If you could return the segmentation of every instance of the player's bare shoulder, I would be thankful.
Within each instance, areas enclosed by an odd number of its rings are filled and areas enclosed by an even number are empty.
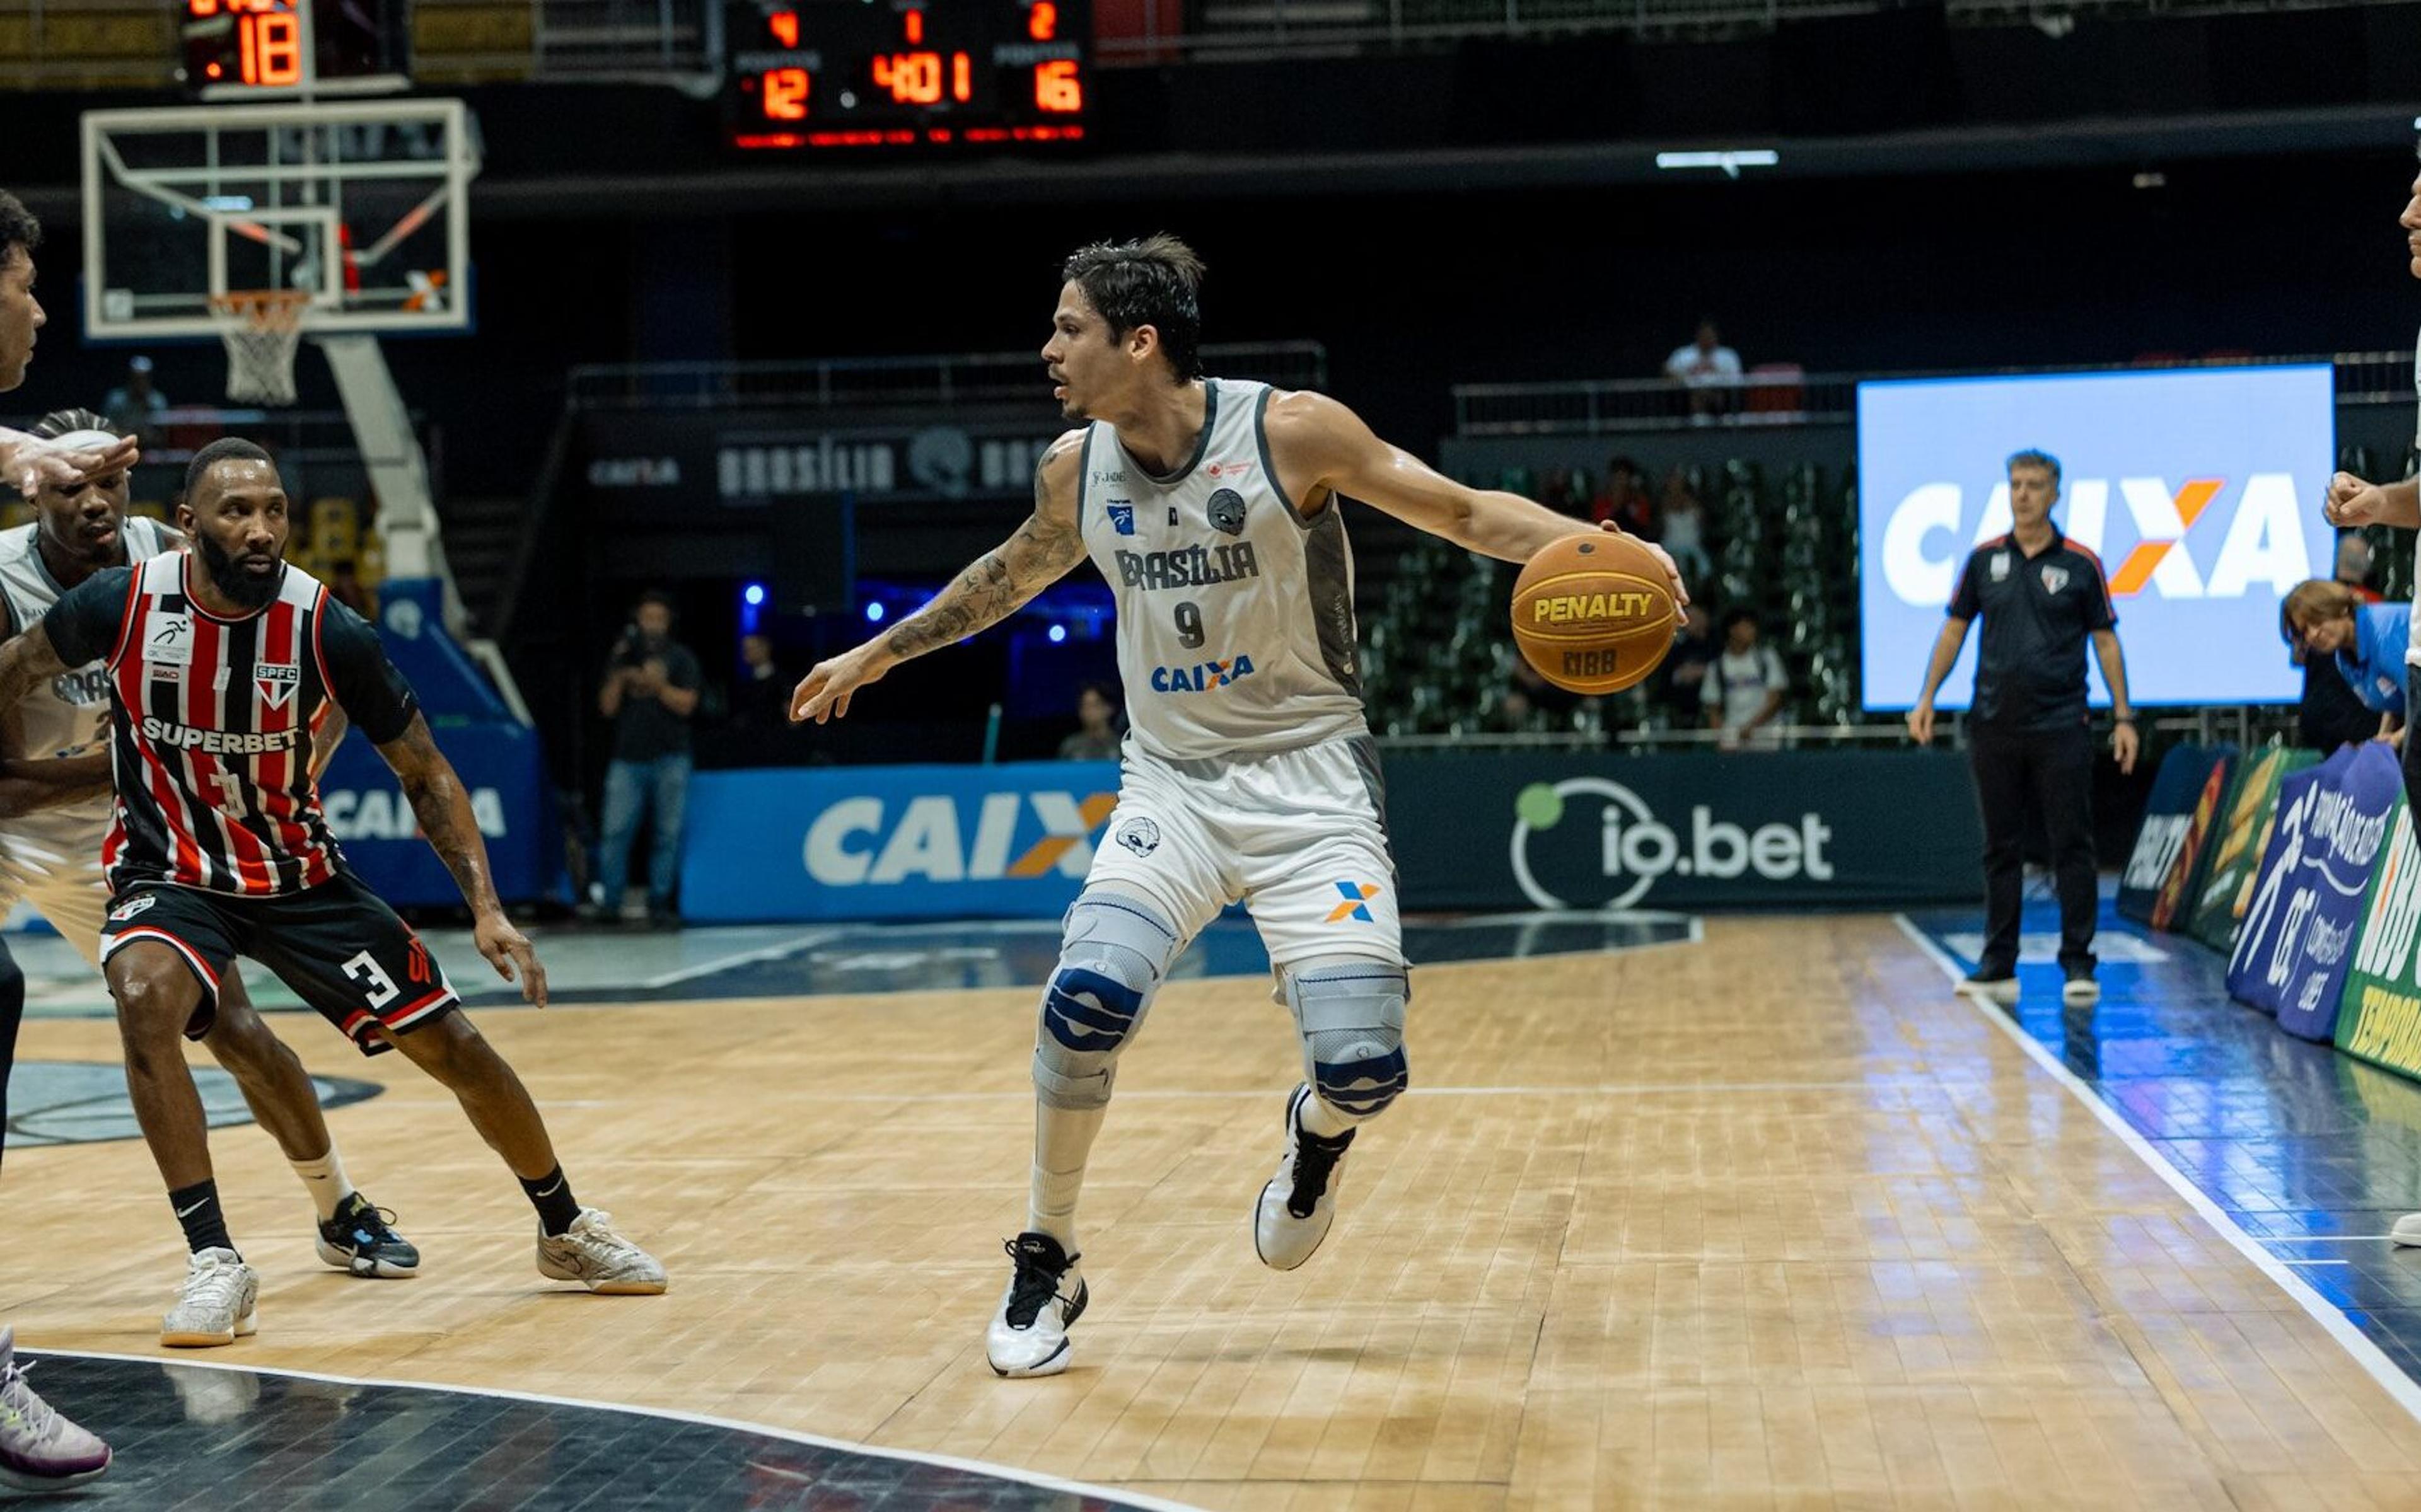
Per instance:
[[[1371,439],[1367,427],[1350,407],[1317,390],[1272,390],[1263,416],[1263,434],[1279,486],[1306,516],[1322,507],[1357,445]]]

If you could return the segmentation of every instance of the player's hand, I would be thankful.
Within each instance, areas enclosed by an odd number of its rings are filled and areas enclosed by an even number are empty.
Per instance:
[[[1661,545],[1644,538],[1633,538],[1659,561],[1666,573],[1677,605],[1686,607],[1691,600],[1675,558]],[[1628,534],[1613,520],[1601,522],[1601,530],[1616,534]]]
[[[131,468],[139,460],[139,444],[134,437],[124,438],[105,451],[64,447],[39,438],[25,437],[0,450],[0,478],[30,501],[41,487],[69,487]]]
[[[1906,719],[1910,733],[1914,741],[1921,746],[1929,745],[1934,733],[1935,712],[1930,702],[1920,702],[1908,712]]]
[[[794,688],[789,717],[794,725],[811,720],[820,725],[834,718],[846,717],[854,692],[880,679],[889,668],[876,660],[868,647],[864,647],[817,664]]]
[[[2338,527],[2354,528],[2383,519],[2386,506],[2385,494],[2382,489],[2351,474],[2341,471],[2332,475],[2323,509],[2329,522]]]
[[[507,982],[515,981],[517,974],[525,1001],[542,1009],[548,1005],[547,975],[530,942],[500,911],[481,917],[475,927],[475,946]]]
[[[2132,774],[2139,750],[2139,734],[2133,723],[2122,722],[2115,725],[2112,741],[2112,749],[2122,774]]]

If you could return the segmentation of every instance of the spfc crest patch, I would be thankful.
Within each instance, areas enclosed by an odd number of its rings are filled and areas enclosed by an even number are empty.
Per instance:
[[[2047,591],[2054,595],[2060,592],[2070,579],[2067,569],[2054,565],[2046,565],[2040,570],[2041,580]]]
[[[283,709],[293,698],[300,682],[299,664],[258,663],[254,669],[254,680],[263,699],[273,709]]]

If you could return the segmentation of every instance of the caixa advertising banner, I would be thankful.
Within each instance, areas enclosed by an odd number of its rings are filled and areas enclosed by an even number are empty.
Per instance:
[[[683,916],[691,922],[961,917],[1056,917],[1074,899],[1116,801],[1119,768],[1113,762],[1037,762],[982,766],[945,765],[700,772],[693,775],[687,800],[680,895]]]
[[[1513,755],[1391,756],[1384,764],[1391,834],[1407,910],[1606,910],[1895,905],[1973,899],[1980,895],[1980,833],[1967,764],[1948,752],[1896,751],[1648,756]]]
[[[2321,765],[2286,775],[2278,787],[2275,823],[2229,963],[2226,985],[2232,997],[2277,1015],[2280,1028],[2304,1038],[2331,1038],[2374,866],[2384,850],[2401,781],[2398,759],[2383,744],[2346,745]]]
[[[2277,639],[2281,600],[2298,582],[2329,571],[2335,542],[2315,507],[2335,465],[2334,376],[2326,364],[1861,383],[1858,394],[1863,690],[1869,709],[1906,709],[1920,692],[1927,654],[1970,552],[2011,530],[2007,457],[2035,447],[2059,458],[2061,491],[2051,518],[2070,540],[2101,555],[2118,616],[2132,692],[2137,704],[2295,702],[2302,681]],[[1966,707],[1979,636],[1972,635],[1938,700],[1944,709]],[[2106,701],[2096,667],[2090,671],[2096,704]],[[2079,583],[2052,591],[2092,591]]]

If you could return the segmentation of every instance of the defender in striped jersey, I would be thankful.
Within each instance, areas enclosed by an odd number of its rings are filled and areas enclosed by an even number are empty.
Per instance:
[[[0,803],[0,913],[22,900],[31,905],[99,972],[102,927],[111,895],[100,860],[112,820],[107,673],[98,661],[33,689],[0,730],[0,749],[22,760],[55,804],[24,814]],[[317,1252],[323,1262],[359,1276],[403,1277],[417,1273],[418,1252],[391,1228],[386,1215],[351,1186],[305,1068],[255,1013],[238,974],[230,968],[205,1046],[230,1074],[312,1196],[320,1216]],[[36,520],[0,534],[0,642],[39,622],[59,597],[97,572],[183,548],[182,538],[164,523],[127,514],[129,470],[121,468],[85,481],[41,484],[32,499]],[[104,450],[119,444],[102,415],[70,409],[43,416],[30,434],[78,450]],[[23,997],[21,976],[0,994],[0,1078],[10,1060]],[[314,747],[314,773],[333,751],[342,726],[332,717]]]
[[[539,1114],[516,1074],[459,1011],[459,997],[414,932],[346,867],[320,811],[310,762],[312,733],[338,709],[377,745],[475,913],[476,947],[532,1004],[546,1005],[545,974],[529,943],[503,913],[467,794],[369,626],[285,559],[289,504],[271,459],[251,443],[224,439],[194,457],[179,521],[193,549],[94,574],[0,652],[0,715],[42,680],[104,657],[112,709],[116,819],[102,853],[113,894],[102,951],[125,1044],[130,1095],[193,1252],[182,1298],[163,1322],[164,1344],[219,1345],[254,1331],[258,1278],[229,1241],[213,1181],[201,1107],[176,1039],[210,1034],[225,970],[238,954],[259,960],[369,1054],[396,1047],[456,1095],[483,1138],[506,1159],[539,1213],[539,1270],[608,1294],[664,1291],[663,1267],[572,1197]]]

